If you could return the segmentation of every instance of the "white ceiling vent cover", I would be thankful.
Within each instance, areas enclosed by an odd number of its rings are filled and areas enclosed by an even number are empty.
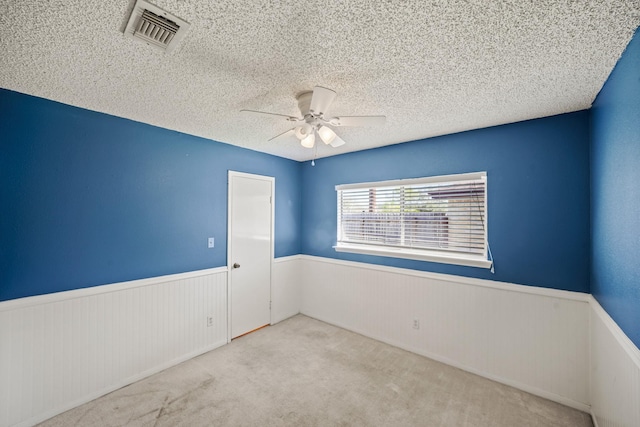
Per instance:
[[[166,52],[171,52],[184,36],[190,25],[189,23],[177,17],[172,15],[158,7],[143,0],[137,0],[124,32],[126,36],[139,39]]]

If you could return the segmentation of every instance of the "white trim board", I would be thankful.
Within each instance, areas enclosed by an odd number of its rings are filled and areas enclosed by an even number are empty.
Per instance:
[[[69,300],[72,299],[81,298],[113,292],[118,292],[127,289],[156,285],[164,283],[190,279],[198,277],[227,272],[227,266],[166,275],[108,284],[70,290],[3,301],[0,301],[0,311],[11,310],[37,305]]]
[[[488,269],[492,267],[493,261],[476,257],[464,256],[460,255],[456,256],[450,253],[434,251],[411,249],[413,248],[393,248],[393,250],[385,246],[343,243],[339,243],[332,248],[337,252],[341,252],[380,256],[395,258],[419,260],[447,264],[476,267]]]
[[[499,289],[507,291],[532,294],[583,302],[589,302],[590,294],[578,292],[524,285],[475,278],[423,271],[373,264],[307,255],[300,255],[301,259],[328,263],[336,265],[341,265],[364,269],[391,273],[457,283],[461,284]]]
[[[613,319],[592,295],[589,295],[589,302],[591,307],[608,329],[621,347],[629,357],[632,362],[640,369],[640,351]]]
[[[278,263],[289,262],[295,261],[303,259],[303,255],[293,255],[275,258],[274,259],[274,263]]]

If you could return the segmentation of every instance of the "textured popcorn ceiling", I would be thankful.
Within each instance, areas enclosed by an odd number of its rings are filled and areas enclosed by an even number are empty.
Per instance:
[[[239,109],[256,109],[298,115],[295,95],[320,84],[339,93],[329,113],[336,115],[387,115],[386,125],[374,128],[336,128],[337,133],[348,143],[340,148],[318,147],[319,157],[589,108],[640,22],[640,0],[512,0],[322,1],[156,0],[151,2],[191,23],[191,28],[174,52],[166,54],[121,34],[135,1],[73,0],[0,0],[0,87],[268,153],[298,160],[312,159],[315,151],[302,148],[295,138],[267,143],[269,138],[291,127],[285,120],[240,114]]]

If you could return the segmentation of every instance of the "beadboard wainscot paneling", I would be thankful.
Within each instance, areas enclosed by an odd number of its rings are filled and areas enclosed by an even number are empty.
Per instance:
[[[300,313],[301,293],[300,278],[302,274],[300,269],[301,259],[300,255],[293,256],[282,257],[274,259],[272,278],[272,293],[271,291],[272,304],[271,323],[274,324]]]
[[[303,256],[302,297],[301,313],[364,335],[584,411],[589,411],[589,306],[587,294],[512,284],[310,256]],[[413,329],[414,318],[419,321],[419,329]]]
[[[24,426],[31,425],[226,343],[227,339],[227,268],[223,267],[82,289],[0,302],[0,426]]]
[[[640,351],[599,304],[595,298],[590,297],[590,316],[591,338],[590,352],[591,360],[591,413],[597,427],[631,427],[640,426]]]

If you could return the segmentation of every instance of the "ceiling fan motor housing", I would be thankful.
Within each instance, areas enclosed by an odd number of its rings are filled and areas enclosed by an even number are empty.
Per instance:
[[[297,98],[298,103],[298,107],[303,117],[307,116],[310,112],[310,106],[313,93],[312,91],[308,91],[300,94]]]

